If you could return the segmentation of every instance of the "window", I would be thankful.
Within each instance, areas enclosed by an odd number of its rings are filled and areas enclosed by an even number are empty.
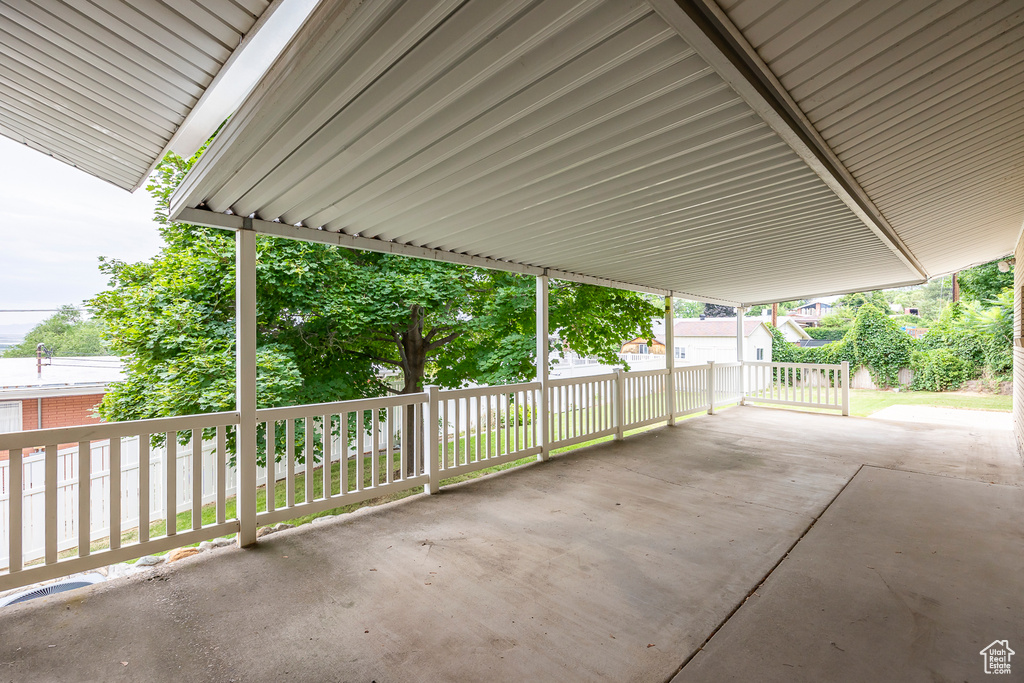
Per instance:
[[[756,351],[756,361],[760,361],[764,360],[764,348],[757,348]]]
[[[686,359],[686,351],[685,347],[678,347],[678,346],[674,348],[674,357],[677,359]]]
[[[13,402],[6,402],[0,403],[0,433],[22,431],[22,404],[20,400]]]
[[[648,345],[642,343],[638,345],[638,353],[641,354],[648,354],[649,352]]]

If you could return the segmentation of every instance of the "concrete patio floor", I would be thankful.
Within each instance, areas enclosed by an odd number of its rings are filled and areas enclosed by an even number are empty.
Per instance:
[[[134,576],[0,610],[0,681],[104,680],[245,681],[472,681],[867,680],[978,680],[983,678],[979,649],[998,637],[1022,646],[1024,474],[1008,431],[880,421],[744,407],[569,453],[541,463],[353,514],[334,522],[272,534],[251,550],[221,549]]]

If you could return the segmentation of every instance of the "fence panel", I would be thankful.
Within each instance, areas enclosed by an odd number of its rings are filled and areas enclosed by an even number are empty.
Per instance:
[[[843,365],[761,362],[749,362],[744,364],[745,402],[844,410],[848,395],[848,379],[844,381],[848,372]]]
[[[195,491],[217,491],[217,481],[225,478],[226,470],[214,468],[205,472],[198,466],[192,467],[190,449],[171,468],[152,456],[150,446],[155,434],[197,443],[204,429],[214,432],[237,424],[236,412],[0,434],[0,452],[7,452],[8,459],[0,469],[0,568],[7,567],[7,574],[0,573],[0,590],[89,569],[237,531],[237,522],[202,520],[202,499],[193,500]],[[187,497],[168,514],[159,504],[165,491],[187,490]],[[179,520],[176,513],[181,510],[191,513],[190,520]],[[178,469],[189,487],[177,486]],[[187,532],[174,538],[179,522]],[[176,475],[168,488],[165,471]],[[162,528],[149,528],[152,521],[163,521]],[[91,546],[104,539],[109,541],[94,550]],[[59,444],[76,444],[70,448],[58,449]]]
[[[551,448],[565,447],[614,434],[616,430],[615,417],[616,374],[605,374],[574,378],[549,380],[547,384],[549,415],[549,444]]]
[[[743,398],[742,363],[713,363],[714,382],[713,401],[716,408],[740,403]]]
[[[703,365],[676,367],[674,380],[676,417],[707,411],[710,406],[708,399],[708,374],[710,365]]]
[[[624,418],[623,429],[632,429],[668,420],[667,403],[667,369],[622,373],[621,377],[625,384],[622,395],[624,401],[623,412]]]
[[[438,392],[436,413],[439,417],[436,433],[439,477],[451,477],[459,474],[483,469],[541,453],[540,382],[511,385],[480,387]]]
[[[426,393],[257,410],[258,446],[261,464],[257,482],[263,485],[262,500],[257,499],[257,525],[264,525],[344,506],[423,485],[425,481],[423,439]],[[277,482],[284,480],[283,492],[277,491]]]

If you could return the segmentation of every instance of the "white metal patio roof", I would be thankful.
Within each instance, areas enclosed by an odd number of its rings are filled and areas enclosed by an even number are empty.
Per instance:
[[[171,211],[181,220],[238,229],[247,215],[260,232],[632,288],[729,303],[753,303],[907,284],[1010,253],[1024,218],[1024,141],[1022,9],[1019,0],[924,0],[896,4],[879,0],[632,0],[427,0],[324,0],[176,193]],[[99,99],[107,61],[123,67],[126,61],[83,31],[28,30],[24,16],[29,10],[62,26],[88,12],[157,25],[169,5],[151,0],[118,13],[119,0],[25,2],[4,4],[0,22],[0,50],[46,38],[57,49],[45,73],[20,68],[30,96],[39,98],[61,68],[87,77],[82,89],[62,81],[67,108],[12,129],[26,98],[0,95],[0,128],[126,187],[135,186],[202,91],[200,73],[188,80],[169,64],[229,58],[212,48],[245,31],[238,9],[255,20],[263,0],[195,0],[187,9],[217,14],[219,22],[160,27],[164,52],[144,43],[180,92],[178,109],[122,101],[154,90],[128,72]],[[139,44],[119,44],[137,68]]]
[[[84,0],[73,2],[62,0],[6,0],[0,4],[0,133],[128,190],[139,187],[203,95],[235,53],[241,41],[267,12],[270,0]]]

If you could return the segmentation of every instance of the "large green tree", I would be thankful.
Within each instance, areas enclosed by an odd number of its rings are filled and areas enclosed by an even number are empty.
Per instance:
[[[85,318],[76,306],[64,305],[56,313],[34,327],[20,344],[11,347],[1,355],[5,357],[35,357],[38,344],[44,344],[48,354],[55,356],[98,356],[105,355],[107,351],[103,343],[101,322],[95,319]]]
[[[261,236],[257,240],[258,403],[261,407],[329,401],[422,390],[426,381],[453,388],[467,383],[498,384],[531,379],[535,372],[535,277]],[[169,155],[154,175],[148,188],[158,200],[157,218],[165,244],[156,258],[136,264],[102,260],[101,269],[110,277],[109,288],[90,302],[107,326],[111,347],[126,360],[126,380],[112,388],[98,410],[106,419],[134,419],[232,409],[234,404],[234,249],[232,233],[167,221],[167,199],[193,161]],[[622,339],[652,335],[651,322],[661,311],[641,294],[569,282],[551,281],[550,324],[557,346],[615,363]],[[381,369],[397,370],[402,377],[401,388],[390,387],[381,377]]]

